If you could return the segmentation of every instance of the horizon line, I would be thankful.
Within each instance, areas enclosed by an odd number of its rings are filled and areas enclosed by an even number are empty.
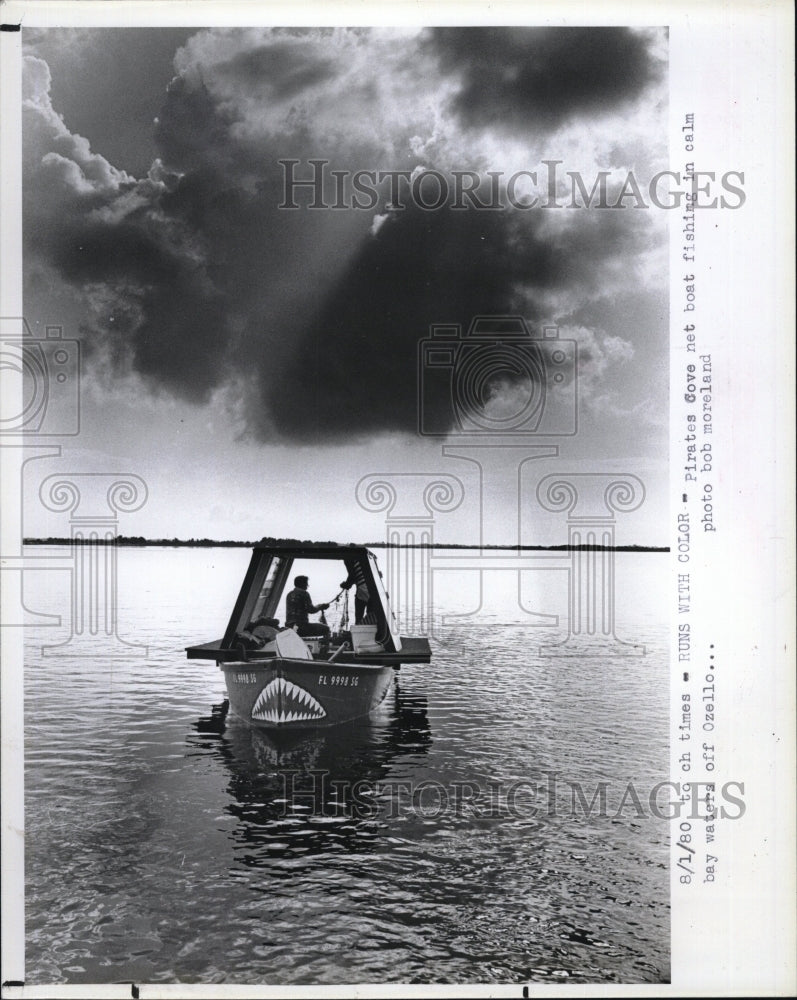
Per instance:
[[[670,546],[643,545],[635,543],[608,546],[595,543],[574,545],[567,543],[550,544],[492,543],[455,543],[437,542],[400,544],[381,541],[358,543],[342,543],[331,541],[314,542],[292,538],[265,536],[258,541],[199,539],[162,538],[150,539],[139,536],[116,535],[112,538],[94,539],[66,538],[62,536],[49,536],[45,538],[23,538],[23,545],[115,545],[125,547],[231,547],[252,548],[258,545],[279,544],[290,544],[326,546],[355,545],[368,548],[456,549],[525,550],[581,550],[670,552]]]

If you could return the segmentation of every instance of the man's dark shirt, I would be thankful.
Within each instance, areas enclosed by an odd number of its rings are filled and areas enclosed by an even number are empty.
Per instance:
[[[289,627],[295,624],[308,624],[308,614],[316,612],[319,609],[313,605],[311,598],[308,592],[297,587],[288,593],[286,600],[286,625]]]

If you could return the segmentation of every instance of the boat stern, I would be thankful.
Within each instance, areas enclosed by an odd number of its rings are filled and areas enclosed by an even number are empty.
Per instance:
[[[383,701],[394,676],[394,667],[385,665],[347,664],[277,658],[263,663],[244,661],[219,664],[224,673],[231,710],[250,725],[270,729],[306,729],[330,726],[366,715]]]

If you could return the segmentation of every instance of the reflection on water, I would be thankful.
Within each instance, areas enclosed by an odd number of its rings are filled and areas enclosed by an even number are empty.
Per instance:
[[[197,719],[187,743],[201,753],[212,752],[229,772],[229,803],[224,809],[239,822],[232,834],[235,851],[234,862],[252,868],[267,866],[274,857],[292,857],[334,849],[350,851],[368,850],[378,832],[375,788],[389,775],[391,763],[398,754],[424,754],[431,742],[425,697],[403,695],[398,683],[386,700],[390,710],[353,723],[314,732],[269,733],[251,728],[228,712],[228,700],[214,706],[210,715]]]
[[[401,668],[394,691],[370,718],[335,728],[271,738],[226,712],[223,674],[211,663],[185,660],[183,646],[221,634],[249,554],[239,550],[120,550],[120,634],[150,648],[149,659],[85,659],[65,647],[57,657],[41,656],[41,646],[67,638],[55,629],[27,633],[25,678],[26,974],[27,983],[192,982],[285,985],[359,983],[655,983],[669,978],[669,824],[616,806],[629,782],[644,792],[668,773],[667,621],[660,583],[665,568],[658,556],[618,556],[620,635],[647,648],[644,658],[615,654],[558,660],[540,654],[540,630],[459,618],[440,631],[431,664]],[[571,808],[574,785],[590,797],[598,781],[606,784],[610,808],[592,814]],[[439,614],[468,612],[471,596],[452,584],[435,592]],[[46,607],[69,622],[69,591],[27,594],[30,607]],[[528,605],[545,610],[546,593],[529,593]]]

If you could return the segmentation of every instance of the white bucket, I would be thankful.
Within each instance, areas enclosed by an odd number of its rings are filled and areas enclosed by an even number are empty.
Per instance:
[[[355,653],[359,652],[362,646],[374,646],[375,644],[377,625],[352,625],[350,629],[353,647]]]

